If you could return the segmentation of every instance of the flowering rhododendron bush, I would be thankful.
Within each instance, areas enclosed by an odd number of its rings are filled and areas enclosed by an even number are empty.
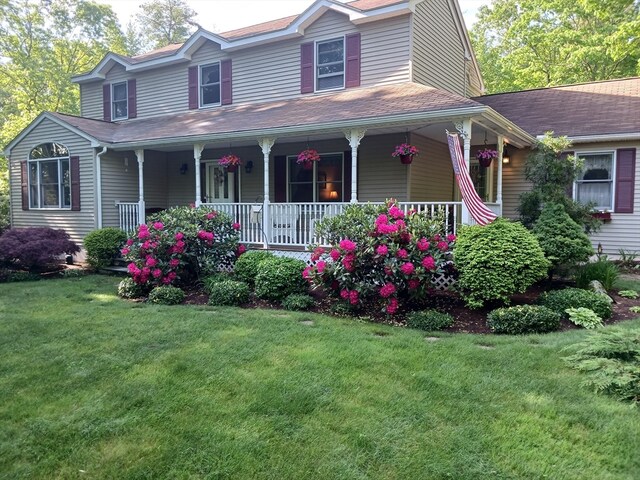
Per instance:
[[[331,219],[331,237],[339,235],[340,226],[344,225],[345,233],[351,229],[351,218],[356,218],[364,230],[359,233],[357,242],[345,235],[330,248],[317,247],[312,254],[313,265],[305,269],[303,276],[317,286],[323,285],[353,307],[378,305],[389,314],[395,314],[406,300],[425,298],[433,288],[432,279],[443,272],[450,260],[452,244],[456,239],[455,235],[443,233],[444,220],[441,216],[430,217],[423,213],[409,211],[405,214],[394,201],[389,201],[385,206],[377,207],[363,206],[348,206],[344,213]]]
[[[141,226],[127,241],[121,253],[130,262],[127,269],[136,283],[149,286],[177,284],[187,284],[196,280],[202,276],[216,272],[223,266],[233,263],[236,257],[245,252],[245,247],[239,244],[240,225],[231,221],[230,216],[202,206],[197,208],[189,207],[175,207],[151,216],[147,224]]]

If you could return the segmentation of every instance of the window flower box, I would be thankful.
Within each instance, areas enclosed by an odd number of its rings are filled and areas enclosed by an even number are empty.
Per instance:
[[[592,217],[600,220],[606,223],[611,221],[611,212],[605,211],[598,211],[596,212],[592,212],[591,215]]]

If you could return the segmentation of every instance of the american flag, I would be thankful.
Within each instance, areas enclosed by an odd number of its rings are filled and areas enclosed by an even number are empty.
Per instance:
[[[473,184],[464,158],[461,149],[458,135],[447,132],[448,142],[455,176],[462,195],[462,199],[476,223],[480,225],[487,225],[497,218],[497,217],[483,202],[478,195]]]

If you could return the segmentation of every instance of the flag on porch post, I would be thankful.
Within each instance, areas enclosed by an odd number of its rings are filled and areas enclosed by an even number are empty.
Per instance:
[[[476,223],[480,225],[487,225],[498,217],[486,206],[478,195],[473,184],[461,150],[458,134],[447,132],[448,141],[452,163],[456,179],[462,195],[462,199]]]

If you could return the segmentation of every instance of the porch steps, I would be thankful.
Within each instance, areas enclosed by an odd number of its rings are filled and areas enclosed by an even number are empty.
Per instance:
[[[110,266],[102,268],[100,271],[104,273],[121,275],[121,274],[125,275],[129,273],[127,267],[128,262],[122,257],[118,257],[113,259],[112,263]]]

